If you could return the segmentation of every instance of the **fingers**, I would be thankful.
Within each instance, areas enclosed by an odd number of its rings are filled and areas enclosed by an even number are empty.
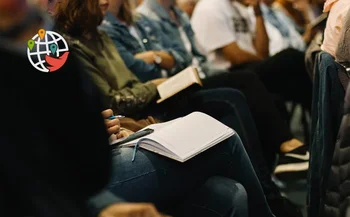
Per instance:
[[[112,116],[113,116],[113,111],[111,109],[107,109],[107,110],[102,111],[102,115],[104,119],[106,119]]]
[[[114,134],[118,134],[120,130],[120,123],[119,119],[112,119],[114,120],[105,119],[105,124],[109,135]]]
[[[113,142],[113,141],[117,140],[117,135],[115,134],[111,134],[109,138],[109,142]]]
[[[122,130],[117,134],[117,138],[119,139],[121,138],[128,137],[130,135],[126,130]]]

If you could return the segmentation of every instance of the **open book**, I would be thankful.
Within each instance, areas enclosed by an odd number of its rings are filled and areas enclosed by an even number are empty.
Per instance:
[[[137,139],[121,144],[121,146],[135,146],[139,141],[139,147],[181,162],[184,162],[199,154],[234,135],[234,130],[223,124],[210,116],[200,112],[194,112],[186,116],[167,122],[150,125],[144,129],[153,129],[153,133],[147,135]],[[144,131],[143,129],[138,132]]]
[[[159,103],[171,97],[185,89],[195,84],[202,86],[202,83],[199,77],[197,69],[191,66],[171,77],[157,87],[160,98],[157,102],[158,103]]]

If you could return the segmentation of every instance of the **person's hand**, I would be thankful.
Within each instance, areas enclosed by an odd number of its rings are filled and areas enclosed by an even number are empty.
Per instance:
[[[118,118],[111,120],[107,119],[112,116],[113,116],[113,111],[111,109],[107,109],[102,112],[102,115],[104,119],[107,131],[109,135],[118,134],[120,130],[120,122]]]
[[[120,203],[109,206],[101,211],[98,217],[169,217],[158,212],[154,205],[145,203]]]
[[[157,86],[161,84],[162,83],[168,79],[166,78],[160,78],[156,79],[150,81]]]
[[[153,51],[148,51],[140,53],[139,53],[134,56],[134,57],[142,60],[147,63],[151,64],[155,64],[154,63],[156,56],[155,52]]]
[[[127,137],[134,133],[133,131],[123,128],[123,129],[120,130],[120,131],[116,136],[117,139],[119,139]]]

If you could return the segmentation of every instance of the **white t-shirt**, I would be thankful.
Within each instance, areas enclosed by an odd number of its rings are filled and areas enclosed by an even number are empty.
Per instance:
[[[206,76],[203,71],[199,63],[198,59],[194,56],[193,57],[192,50],[192,46],[191,42],[188,37],[183,28],[183,27],[179,26],[178,29],[180,33],[183,44],[184,43],[186,50],[192,57],[192,66],[197,68],[199,75],[201,79],[204,79]]]
[[[248,8],[237,2],[231,2],[231,0],[201,0],[197,4],[191,19],[192,27],[196,35],[196,38],[200,46],[205,52],[208,58],[208,60],[215,68],[224,70],[229,68],[232,64],[217,50],[234,42],[236,42],[240,48],[255,55],[257,53],[253,44],[253,39],[255,34],[254,27],[251,23],[250,14]]]

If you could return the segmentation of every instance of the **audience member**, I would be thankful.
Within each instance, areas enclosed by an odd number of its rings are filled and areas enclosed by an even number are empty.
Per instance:
[[[324,39],[321,48],[322,50],[327,52],[333,56],[334,57],[337,46],[339,42],[341,31],[343,27],[344,21],[344,19],[350,7],[350,1],[346,0],[327,0],[325,3],[324,8],[324,12],[329,12],[328,20],[327,21],[326,28],[324,32]]]
[[[248,205],[255,208],[249,212],[251,216],[259,215],[272,216],[258,180],[238,136],[234,137],[211,149],[187,163],[180,164],[147,151],[139,151],[135,162],[131,162],[131,157],[133,153],[133,149],[125,147],[116,149],[113,153],[114,166],[113,171],[114,176],[108,188],[131,201],[149,201],[153,202],[162,209],[174,209],[174,203],[184,200],[189,193],[193,193],[198,185],[216,174],[229,178],[235,178],[243,185],[248,193]],[[82,5],[75,1],[67,0],[60,3],[56,15],[57,29],[71,36],[65,36],[70,42],[72,53],[84,62],[84,67],[90,74],[101,73],[98,81],[95,76],[95,82],[104,82],[111,75],[115,75],[115,66],[125,68],[111,40],[104,34],[98,32],[97,28],[103,17],[101,11],[97,10],[99,5],[105,13],[107,1],[101,0],[100,4],[97,0],[88,1],[86,5]],[[233,198],[234,204],[228,200],[224,202],[231,207],[222,207],[222,202],[218,201],[221,205],[212,208],[217,212],[232,216],[246,216],[244,191],[241,185],[235,184],[230,180],[230,191],[223,191],[217,192],[219,198]],[[214,203],[215,199],[208,197],[201,197],[202,201]],[[87,16],[92,20],[81,19]],[[245,171],[244,176],[238,171]],[[72,19],[77,23],[69,23]],[[131,74],[128,70],[121,71]],[[234,90],[228,92],[234,95]],[[186,186],[181,180],[186,180]],[[79,29],[75,28],[79,22]],[[118,81],[116,76],[111,77]]]

